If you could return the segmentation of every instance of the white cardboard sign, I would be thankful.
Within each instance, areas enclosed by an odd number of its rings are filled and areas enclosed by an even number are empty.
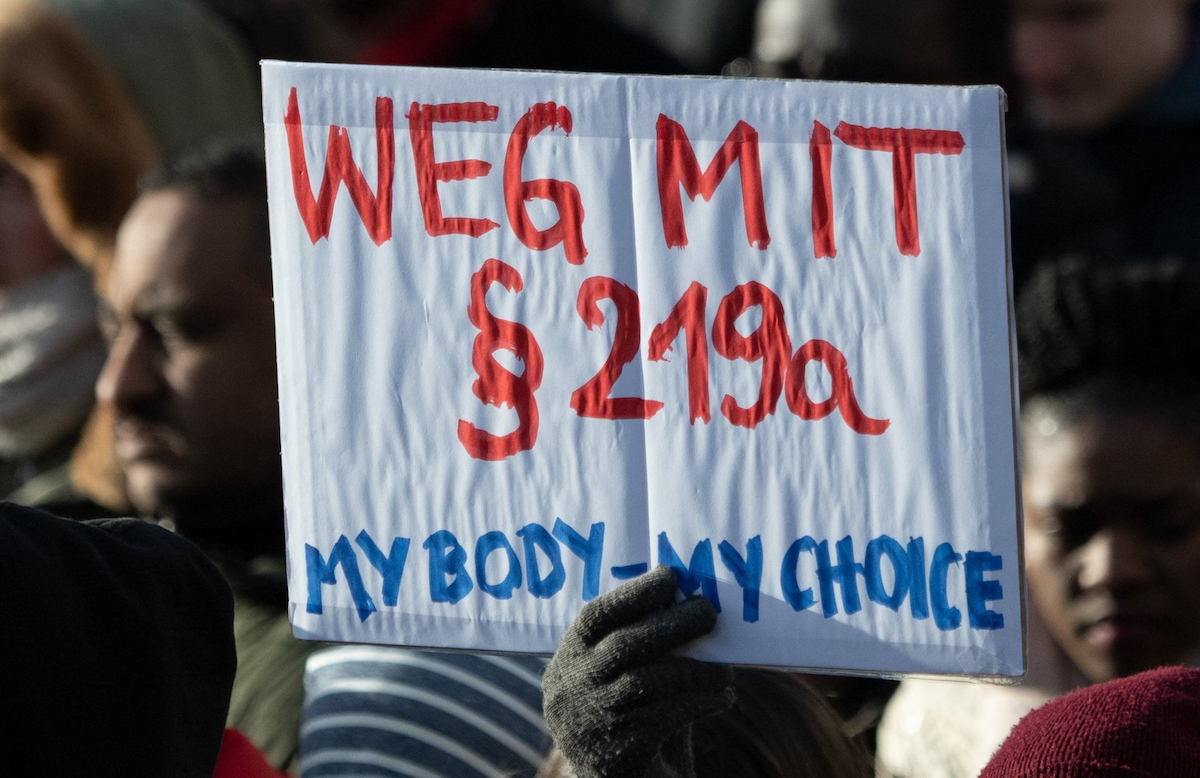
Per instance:
[[[701,658],[759,665],[868,671],[1017,676],[1024,668],[1023,615],[1001,91],[994,88],[951,88],[310,65],[269,62],[263,66],[275,285],[292,620],[297,636],[328,640],[549,654],[583,603],[654,564],[679,568],[684,590],[708,595],[722,609],[718,629],[692,651]]]

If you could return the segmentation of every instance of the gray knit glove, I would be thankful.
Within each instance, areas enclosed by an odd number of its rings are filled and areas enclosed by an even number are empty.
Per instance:
[[[729,708],[733,701],[731,667],[670,655],[675,649],[713,630],[717,615],[709,600],[695,596],[676,603],[677,578],[670,568],[659,567],[586,604],[565,635],[543,678],[544,716],[552,736],[579,778],[693,778],[694,768],[690,737],[692,723]]]

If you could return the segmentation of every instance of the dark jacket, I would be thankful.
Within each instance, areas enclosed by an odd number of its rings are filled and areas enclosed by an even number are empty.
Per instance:
[[[0,643],[0,667],[4,673],[3,716],[5,723],[0,741],[0,770],[4,775],[210,778],[217,759],[236,664],[230,590],[213,564],[191,543],[162,528],[133,519],[74,522],[8,503],[0,503],[0,566],[6,582],[0,589],[0,612],[4,638]]]
[[[480,8],[476,13],[464,14],[463,24],[448,30],[438,27],[436,16],[447,8],[439,2],[430,5],[428,11],[390,31],[381,33],[364,54],[364,59],[374,64],[420,65],[477,68],[523,69],[675,75],[685,72],[684,66],[649,40],[622,27],[616,20],[574,3],[561,0],[459,0],[454,5]],[[424,40],[431,32],[430,28],[437,28],[437,41]]]
[[[1110,126],[1091,134],[1030,131],[1014,145],[1012,230],[1014,262],[1018,288],[1039,260],[1080,252],[1098,259],[1118,261],[1175,255],[1200,263],[1200,231],[1196,227],[1200,211],[1200,50],[1195,50],[1168,82]]]

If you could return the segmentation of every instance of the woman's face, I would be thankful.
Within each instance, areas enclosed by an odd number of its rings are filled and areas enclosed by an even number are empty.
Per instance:
[[[1163,419],[1115,412],[1097,412],[1065,424],[1053,410],[1033,407],[1025,416],[1024,498],[1027,575],[1032,599],[1058,643],[1092,681],[1099,682],[1159,666],[1191,660],[1200,648],[1200,449],[1193,431]]]

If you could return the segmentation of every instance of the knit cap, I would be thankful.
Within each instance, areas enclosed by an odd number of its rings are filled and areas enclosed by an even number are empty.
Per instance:
[[[981,773],[980,778],[1183,778],[1200,775],[1200,670],[1172,666],[1082,689],[1050,702],[1023,718]]]

